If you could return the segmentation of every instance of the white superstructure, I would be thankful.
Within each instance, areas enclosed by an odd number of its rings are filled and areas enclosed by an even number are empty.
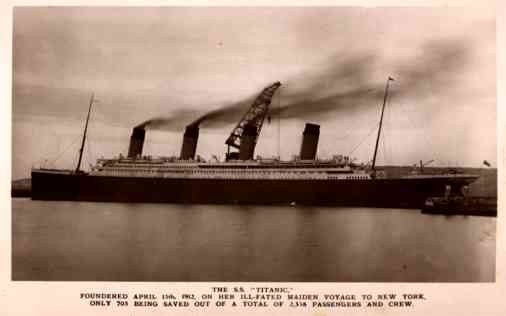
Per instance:
[[[99,159],[91,171],[90,175],[105,176],[132,177],[188,178],[231,179],[260,179],[275,180],[279,179],[310,180],[327,180],[331,179],[354,180],[367,180],[372,178],[365,166],[351,163],[348,157],[337,156],[329,160],[315,160],[307,161],[303,160],[281,161],[277,159],[265,159],[259,158],[255,160],[242,161],[238,160],[225,162],[206,162],[201,159],[195,160],[181,160],[175,157],[141,157],[136,159],[120,157],[116,159]]]

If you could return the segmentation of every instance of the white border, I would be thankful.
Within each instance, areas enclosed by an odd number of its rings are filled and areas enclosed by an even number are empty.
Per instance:
[[[140,6],[191,5],[261,5],[265,6],[280,5],[314,5],[393,6],[436,6],[473,4],[477,1],[381,1],[377,0],[361,1],[319,1],[315,2],[293,1],[138,1],[35,1],[10,1],[0,5],[0,62],[0,104],[2,132],[0,138],[3,151],[0,157],[1,182],[0,235],[0,315],[111,315],[126,315],[125,310],[114,308],[91,308],[78,299],[78,294],[83,291],[125,291],[129,293],[148,291],[159,293],[169,291],[173,293],[194,291],[198,293],[208,292],[210,287],[219,283],[186,283],[82,282],[10,282],[11,232],[10,181],[11,167],[11,89],[12,67],[12,12],[14,5],[105,5],[109,6],[126,5]],[[506,269],[504,215],[504,198],[506,179],[504,172],[505,154],[506,125],[504,103],[506,95],[504,71],[505,67],[505,21],[506,4],[499,2],[496,7],[497,17],[497,66],[498,142],[499,215],[497,219],[496,248],[496,283],[293,283],[289,283],[289,287],[295,287],[301,291],[307,289],[315,293],[386,293],[419,292],[424,293],[428,300],[408,312],[424,315],[506,315]],[[273,309],[202,309],[198,310],[186,309],[175,310],[142,308],[128,310],[128,314],[151,314],[156,313],[185,315],[208,314],[282,314],[360,314],[364,309],[277,310]],[[408,310],[400,309],[377,310],[382,315],[405,315]],[[221,283],[230,286],[246,283]],[[495,5],[495,1],[487,1],[488,6]],[[286,283],[276,283],[275,286],[282,286]],[[249,287],[255,283],[247,283]]]

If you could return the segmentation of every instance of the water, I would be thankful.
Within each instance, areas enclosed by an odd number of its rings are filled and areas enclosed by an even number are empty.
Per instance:
[[[252,207],[197,205],[137,204],[32,201],[28,199],[13,199],[12,221],[12,280],[154,281],[332,281],[400,282],[495,281],[495,244],[496,218],[488,217],[443,216],[425,215],[415,210],[353,208]]]

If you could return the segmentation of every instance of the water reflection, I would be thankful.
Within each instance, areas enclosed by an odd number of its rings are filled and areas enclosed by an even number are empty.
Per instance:
[[[495,277],[495,218],[487,217],[439,216],[425,215],[413,210],[341,208],[282,207],[142,204],[50,202],[13,199],[12,274],[14,280],[97,280],[120,281],[361,281],[377,282],[402,281],[493,281]]]

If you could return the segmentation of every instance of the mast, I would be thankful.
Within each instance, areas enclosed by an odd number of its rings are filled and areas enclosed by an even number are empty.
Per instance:
[[[78,163],[76,168],[75,173],[79,173],[82,159],[82,156],[85,144],[87,130],[92,106],[94,101],[94,94],[93,92],[90,101],[89,108],[86,121],[83,135],[82,142],[79,152],[79,154]]]
[[[388,77],[387,83],[386,84],[384,97],[381,114],[378,131],[375,147],[372,165],[372,169],[374,172],[375,168],[375,165],[377,153],[381,131],[383,118],[384,112],[385,107],[388,95],[388,90],[390,81],[394,81],[393,77]]]

